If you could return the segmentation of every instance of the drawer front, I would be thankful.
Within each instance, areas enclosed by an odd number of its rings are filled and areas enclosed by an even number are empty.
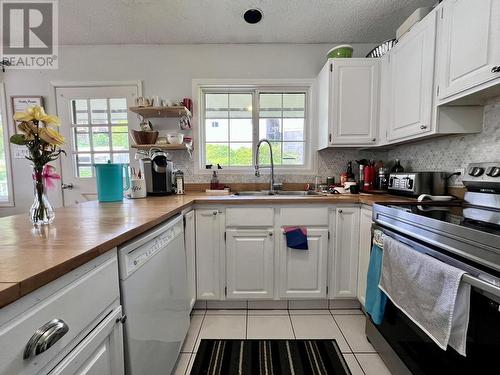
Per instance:
[[[295,225],[299,226],[318,225],[328,225],[328,208],[324,207],[289,207],[281,209],[280,221],[280,225]]]
[[[226,226],[245,227],[245,226],[252,227],[268,227],[273,226],[274,220],[274,208],[258,208],[246,207],[244,208],[230,208],[226,209]]]
[[[86,273],[80,278],[66,285],[25,312],[0,327],[0,374],[33,374],[37,373],[60,353],[108,307],[119,297],[118,270],[117,257],[115,256]],[[27,359],[23,359],[26,344],[39,328],[57,318],[68,326],[68,330],[61,338],[45,351]]]

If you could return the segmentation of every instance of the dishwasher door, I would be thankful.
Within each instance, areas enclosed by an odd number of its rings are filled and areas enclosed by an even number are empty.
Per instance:
[[[189,326],[189,306],[182,220],[177,220],[173,226],[165,226],[165,230],[153,239],[132,250],[127,246],[120,255],[121,261],[127,265],[128,272],[122,275],[121,287],[122,297],[122,302],[127,319],[124,326],[126,372],[132,375],[153,374],[169,374],[174,367]]]

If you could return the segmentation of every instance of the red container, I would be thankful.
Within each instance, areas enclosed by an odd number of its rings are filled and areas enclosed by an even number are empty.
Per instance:
[[[190,111],[192,111],[192,100],[189,98],[183,98],[183,105]]]

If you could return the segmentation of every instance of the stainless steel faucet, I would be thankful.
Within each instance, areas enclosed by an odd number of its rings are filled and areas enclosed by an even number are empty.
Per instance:
[[[255,169],[255,175],[256,177],[260,177],[260,168],[271,168],[270,185],[270,190],[272,193],[275,189],[276,183],[275,185],[274,176],[274,168],[273,153],[271,143],[266,139],[262,139],[258,142],[256,150]],[[270,153],[270,167],[261,167],[259,164],[260,147],[262,143],[267,143],[269,147]]]

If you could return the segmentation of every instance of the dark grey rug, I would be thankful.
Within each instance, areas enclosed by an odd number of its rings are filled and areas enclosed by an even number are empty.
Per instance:
[[[311,375],[350,375],[351,373],[345,361],[335,340],[210,340],[202,339],[190,375],[212,374],[231,375],[235,374],[248,375],[280,375],[291,374],[300,375],[304,374]]]

